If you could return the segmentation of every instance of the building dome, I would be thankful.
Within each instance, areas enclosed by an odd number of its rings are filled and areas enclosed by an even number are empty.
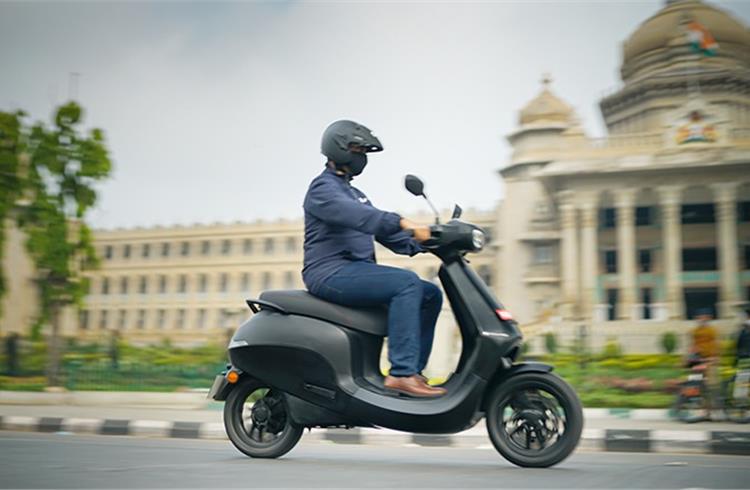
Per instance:
[[[739,21],[729,14],[717,8],[698,0],[671,0],[657,13],[642,23],[630,37],[624,42],[622,71],[623,79],[627,79],[642,68],[644,63],[658,63],[658,53],[675,48],[689,52],[689,42],[687,37],[686,24],[691,21],[696,21],[707,29],[715,39],[719,46],[719,57],[740,58],[746,66],[749,64],[748,53],[750,53],[750,31]]]
[[[546,75],[542,81],[543,87],[542,92],[529,102],[520,112],[519,121],[521,125],[537,124],[550,122],[553,123],[562,123],[566,124],[570,122],[574,115],[573,109],[561,99],[555,95],[549,90],[550,78]]]

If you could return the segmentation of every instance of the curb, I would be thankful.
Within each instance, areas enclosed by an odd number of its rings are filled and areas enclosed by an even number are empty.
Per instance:
[[[623,430],[606,429],[584,429],[579,447],[586,450],[614,452],[654,452],[741,455],[750,456],[750,432],[728,431]],[[222,423],[152,421],[144,420],[95,419],[13,416],[1,416],[0,421],[0,430],[71,434],[89,434],[192,439],[227,439]],[[304,441],[310,442],[357,445],[358,444],[395,446],[450,447],[488,449],[493,448],[485,430],[475,428],[453,435],[413,434],[385,429],[363,428],[347,429],[314,429],[304,435]]]

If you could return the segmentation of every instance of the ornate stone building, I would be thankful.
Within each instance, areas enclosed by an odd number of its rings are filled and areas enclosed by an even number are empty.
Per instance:
[[[661,10],[641,24],[623,45],[622,86],[601,100],[600,107],[609,136],[591,139],[584,133],[573,109],[550,90],[548,77],[540,94],[520,111],[519,128],[507,137],[513,149],[511,160],[500,172],[506,186],[497,229],[503,230],[498,262],[500,295],[522,322],[569,332],[576,323],[590,325],[599,342],[608,335],[631,336],[634,348],[652,351],[657,345],[645,345],[645,334],[668,330],[686,331],[696,309],[711,308],[727,329],[737,314],[733,306],[748,299],[750,258],[750,31],[732,16],[703,2],[669,1]],[[693,51],[687,36],[687,24],[696,20],[713,34],[719,46],[716,56],[708,57]]]

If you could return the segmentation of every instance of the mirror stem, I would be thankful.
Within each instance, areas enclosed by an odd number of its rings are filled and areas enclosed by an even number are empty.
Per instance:
[[[429,199],[426,194],[422,193],[422,195],[428,203],[429,205],[432,209],[435,215],[435,224],[440,224],[439,213],[435,207]]]

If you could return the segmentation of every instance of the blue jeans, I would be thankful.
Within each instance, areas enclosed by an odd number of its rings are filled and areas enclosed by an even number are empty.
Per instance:
[[[311,293],[327,301],[351,307],[371,307],[381,305],[388,306],[388,357],[391,365],[390,374],[394,376],[410,376],[421,372],[427,364],[432,347],[436,322],[442,306],[442,294],[439,288],[431,282],[422,280],[412,271],[366,262],[351,262],[325,280],[321,286]]]

